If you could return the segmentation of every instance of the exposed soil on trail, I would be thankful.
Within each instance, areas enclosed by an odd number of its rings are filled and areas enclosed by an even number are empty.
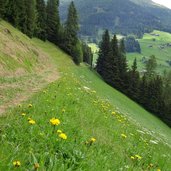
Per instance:
[[[28,78],[28,79],[12,83],[8,83],[0,84],[0,97],[0,101],[2,101],[2,104],[0,104],[0,116],[2,116],[8,109],[17,105],[25,101],[31,97],[34,93],[38,92],[49,84],[55,81],[59,78],[59,74],[55,68],[54,67],[50,69],[52,70],[47,69],[40,72],[33,75],[26,75],[25,78],[29,77]],[[1,94],[4,90],[8,91],[12,90],[14,95],[10,98],[6,95],[8,94]],[[20,91],[18,92],[15,90],[19,89]]]

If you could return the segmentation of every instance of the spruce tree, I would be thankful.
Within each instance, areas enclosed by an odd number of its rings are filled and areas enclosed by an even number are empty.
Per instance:
[[[36,10],[35,9],[36,5],[35,0],[25,0],[26,12],[26,27],[24,31],[23,32],[29,36],[31,38],[33,37],[35,28],[35,14]]]
[[[107,60],[106,62],[107,57],[109,57],[111,51],[111,47],[110,40],[109,32],[110,31],[106,30],[103,35],[102,38],[102,40],[100,44],[99,56],[97,61],[97,65],[96,68],[98,73],[104,78],[106,75],[106,68]]]
[[[161,113],[164,105],[163,92],[162,85],[163,87],[162,79],[158,76],[157,76],[153,77],[153,78],[149,80],[148,85],[148,94],[147,92],[148,98],[148,104],[147,102],[146,106],[148,110],[157,114],[159,115],[157,116],[161,116]]]
[[[16,27],[24,33],[27,33],[27,16],[26,11],[27,7],[25,3],[25,0],[16,0],[17,3],[18,1],[17,6],[18,11],[17,14],[16,23]]]
[[[113,85],[115,88],[119,88],[120,79],[119,74],[119,52],[118,41],[116,36],[115,34],[111,42],[112,52],[112,58],[111,62],[113,74],[112,72],[112,79]]]
[[[58,44],[59,38],[59,33],[60,23],[59,12],[58,7],[59,9],[59,0],[48,0],[47,3],[46,11],[47,15],[46,27],[47,37],[48,40],[56,44]]]
[[[26,9],[27,7],[25,3],[26,0],[8,0],[7,2],[6,0],[5,9],[5,13],[4,18],[14,26],[16,27],[23,32],[26,33],[27,27],[27,18]]]
[[[44,0],[36,0],[36,23],[35,36],[45,41],[46,39],[46,6]]]
[[[64,41],[62,45],[61,45],[68,54],[72,56],[73,59],[76,64],[80,64],[81,61],[82,63],[82,58],[81,54],[82,54],[81,50],[82,50],[80,41],[79,41],[77,33],[79,31],[78,16],[77,11],[75,7],[74,2],[72,1],[69,6],[68,10],[68,14],[66,23],[65,24]]]
[[[93,57],[93,55],[91,49],[86,43],[82,43],[83,58],[83,62],[84,62],[88,64],[92,67]]]
[[[5,17],[8,22],[9,22],[14,26],[16,26],[16,21],[18,9],[17,5],[18,3],[17,2],[19,1],[12,0],[8,0],[6,4],[6,8]]]
[[[137,100],[138,100],[139,90],[139,85],[140,81],[139,72],[137,70],[137,62],[136,58],[135,58],[133,63],[131,71],[128,72],[128,82],[129,80],[128,85],[129,85],[128,88],[128,94],[132,99]]]
[[[154,76],[156,75],[155,70],[157,66],[157,64],[156,57],[154,55],[150,56],[150,57],[146,64],[146,74],[148,79],[150,79]]]
[[[5,14],[5,6],[6,0],[0,0],[0,18],[3,18]]]
[[[119,63],[118,61],[119,65],[119,77],[121,81],[120,82],[120,90],[126,90],[128,87],[128,81],[127,72],[128,68],[126,58],[126,54],[124,40],[123,38],[120,42],[119,51],[119,59],[118,57]]]
[[[138,98],[138,102],[145,107],[147,106],[148,102],[148,84],[147,79],[145,73],[140,81],[139,88]]]

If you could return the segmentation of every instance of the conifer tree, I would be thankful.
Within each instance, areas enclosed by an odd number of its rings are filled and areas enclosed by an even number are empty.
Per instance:
[[[121,81],[120,84],[120,89],[125,90],[128,88],[128,84],[127,71],[128,70],[126,58],[126,54],[124,42],[124,40],[123,38],[120,42],[119,51],[119,63],[118,61],[119,65],[119,76]]]
[[[6,9],[5,16],[6,20],[12,24],[14,26],[16,26],[16,21],[18,9],[17,5],[18,3],[18,1],[12,0],[8,0],[6,3]]]
[[[25,35],[26,34],[31,38],[33,37],[35,28],[35,14],[36,10],[35,9],[36,5],[35,0],[25,0],[26,14],[26,27],[24,31]]]
[[[5,13],[5,6],[6,0],[0,0],[0,18],[3,18]]]
[[[45,41],[46,39],[46,6],[44,0],[36,0],[36,23],[35,36]]]
[[[119,88],[120,77],[119,76],[119,52],[118,41],[116,36],[115,34],[111,42],[112,52],[112,58],[111,62],[113,74],[112,72],[112,81],[115,88]]]
[[[82,43],[83,58],[83,62],[85,62],[91,66],[92,68],[93,56],[90,46],[89,48],[88,45],[84,43]]]
[[[23,32],[23,33],[27,33],[27,16],[26,11],[27,7],[25,3],[25,0],[16,0],[17,4],[17,10],[18,8],[16,19],[16,24],[15,24],[17,28]]]
[[[159,76],[156,76],[149,80],[148,85],[147,93],[148,103],[147,102],[146,106],[148,110],[153,112],[159,115],[161,115],[161,109],[163,109],[164,102],[163,98],[163,94],[162,85],[163,85],[162,80]]]
[[[131,98],[135,100],[138,100],[139,90],[139,84],[140,80],[139,73],[137,70],[137,62],[136,58],[135,58],[133,63],[131,71],[128,72],[128,81],[129,79],[128,85],[129,85],[128,89],[128,93]]]
[[[106,30],[103,35],[102,38],[102,42],[100,44],[99,56],[97,61],[97,65],[96,68],[98,73],[104,78],[105,78],[106,74],[107,61],[106,61],[109,56],[110,54],[111,56],[111,48],[110,39],[109,32],[110,31]]]
[[[58,44],[59,38],[59,31],[60,25],[59,10],[58,11],[59,5],[59,0],[48,0],[47,3],[46,13],[47,13],[46,29],[47,35],[47,39],[52,42],[56,44]]]
[[[155,77],[155,70],[157,66],[157,62],[155,56],[154,55],[150,56],[150,57],[146,64],[146,74],[148,79],[151,79],[154,75]]]
[[[147,79],[145,73],[140,81],[139,89],[138,98],[138,102],[144,106],[146,106],[148,103],[148,84]]]
[[[69,6],[68,10],[68,14],[66,24],[65,23],[64,43],[61,45],[68,54],[72,56],[73,59],[76,64],[80,64],[81,61],[82,63],[82,49],[81,44],[78,38],[77,32],[79,31],[78,16],[77,11],[75,7],[74,2],[72,1]]]
[[[21,30],[22,32],[26,33],[27,27],[27,19],[26,21],[27,17],[26,10],[27,7],[25,3],[26,0],[8,0],[7,2],[6,0],[5,9],[5,14],[4,18],[14,26]]]

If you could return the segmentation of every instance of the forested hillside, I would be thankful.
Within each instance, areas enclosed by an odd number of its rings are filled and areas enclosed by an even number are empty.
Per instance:
[[[147,1],[143,0],[108,0],[107,2],[104,0],[74,0],[75,3],[80,15],[81,34],[86,35],[97,36],[99,29],[108,29],[113,32],[117,33],[126,34],[134,33],[140,37],[146,32],[150,32],[154,29],[156,29],[171,32],[171,25],[170,21],[171,15],[171,10],[168,9],[161,6],[157,5],[151,1]],[[66,5],[70,1],[61,0],[61,14],[63,19],[65,19],[66,13]]]

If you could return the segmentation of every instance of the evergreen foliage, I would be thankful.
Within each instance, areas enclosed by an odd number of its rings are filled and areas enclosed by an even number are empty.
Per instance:
[[[6,0],[0,0],[0,18],[3,18],[5,13],[5,6]]]
[[[13,25],[19,29],[24,33],[28,35],[30,37],[32,37],[34,32],[35,24],[35,0],[29,0],[31,1],[23,0],[8,0],[7,2],[6,0],[5,9],[4,18]]]
[[[127,36],[125,40],[125,46],[126,52],[134,52],[141,53],[141,50],[140,45],[138,41],[139,40],[135,40],[134,36]]]
[[[60,21],[59,12],[59,0],[46,0],[48,1],[40,0],[0,0],[0,17],[6,20],[23,32],[25,34],[31,38],[34,36],[39,38],[45,41],[46,39],[55,44],[61,47],[67,53],[72,56],[74,62],[79,65],[83,60],[83,54],[84,56],[84,61],[91,65],[92,65],[92,54],[90,48],[83,46],[79,39],[77,34],[79,30],[78,17],[77,11],[73,2],[72,1],[68,9],[68,16],[65,26],[61,25]]]
[[[126,56],[125,51],[124,40],[121,40],[119,45],[115,34],[111,42],[108,30],[106,30],[103,35],[101,45],[100,44],[99,57],[97,63],[97,68],[96,66],[97,71],[107,83],[121,91],[140,104],[148,110],[152,112],[165,121],[167,124],[171,126],[171,117],[170,113],[171,103],[170,97],[168,97],[168,94],[171,90],[171,77],[166,76],[164,83],[162,78],[155,73],[156,63],[155,56],[151,56],[146,65],[147,72],[141,78],[139,73],[137,70],[137,62],[136,57],[133,63],[132,67],[129,71],[127,67]]]
[[[44,0],[36,0],[36,13],[37,11],[36,18],[36,23],[35,36],[45,41],[47,36],[46,33],[46,6]]]
[[[111,51],[110,38],[108,30],[106,30],[103,35],[102,37],[102,41],[100,45],[99,56],[98,60],[97,61],[97,68],[96,68],[98,73],[106,80],[107,74],[107,68],[104,67],[108,67],[108,63],[107,62],[109,61],[107,61],[111,53]]]
[[[74,2],[72,1],[69,6],[68,11],[68,15],[67,20],[65,24],[64,31],[64,36],[63,40],[64,40],[61,45],[61,46],[68,54],[72,56],[74,62],[78,65],[82,62],[82,53],[80,51],[82,48],[78,38],[77,32],[79,31],[78,16],[77,11],[75,7]]]
[[[52,42],[56,44],[60,43],[59,42],[59,33],[60,25],[59,10],[58,11],[59,4],[59,0],[48,0],[47,3],[46,11],[47,13],[47,19],[46,23],[47,39]]]
[[[86,43],[82,43],[83,58],[83,62],[84,62],[88,64],[92,67],[93,59],[93,55],[91,49]]]
[[[156,57],[153,55],[151,56],[150,57],[146,64],[146,74],[149,79],[155,75],[155,70],[157,66]]]
[[[119,51],[119,72],[120,82],[120,86],[121,90],[125,90],[129,87],[126,86],[128,86],[127,73],[128,68],[126,58],[126,53],[124,40],[123,38],[120,42]]]
[[[139,85],[140,79],[139,72],[137,70],[137,62],[136,57],[133,63],[132,68],[128,73],[129,78],[128,79],[129,83],[128,84],[128,95],[131,96],[132,99],[136,100],[138,99],[139,89]]]
[[[26,14],[26,31],[24,33],[28,35],[29,37],[33,37],[35,28],[35,13],[36,7],[35,9],[36,5],[35,0],[25,0]]]
[[[112,70],[113,71],[112,76],[112,83],[113,81],[112,85],[117,88],[119,88],[120,79],[119,74],[119,52],[118,41],[116,35],[114,35],[112,41],[111,39],[112,54],[113,60],[111,60]],[[114,83],[116,84],[113,84]]]

